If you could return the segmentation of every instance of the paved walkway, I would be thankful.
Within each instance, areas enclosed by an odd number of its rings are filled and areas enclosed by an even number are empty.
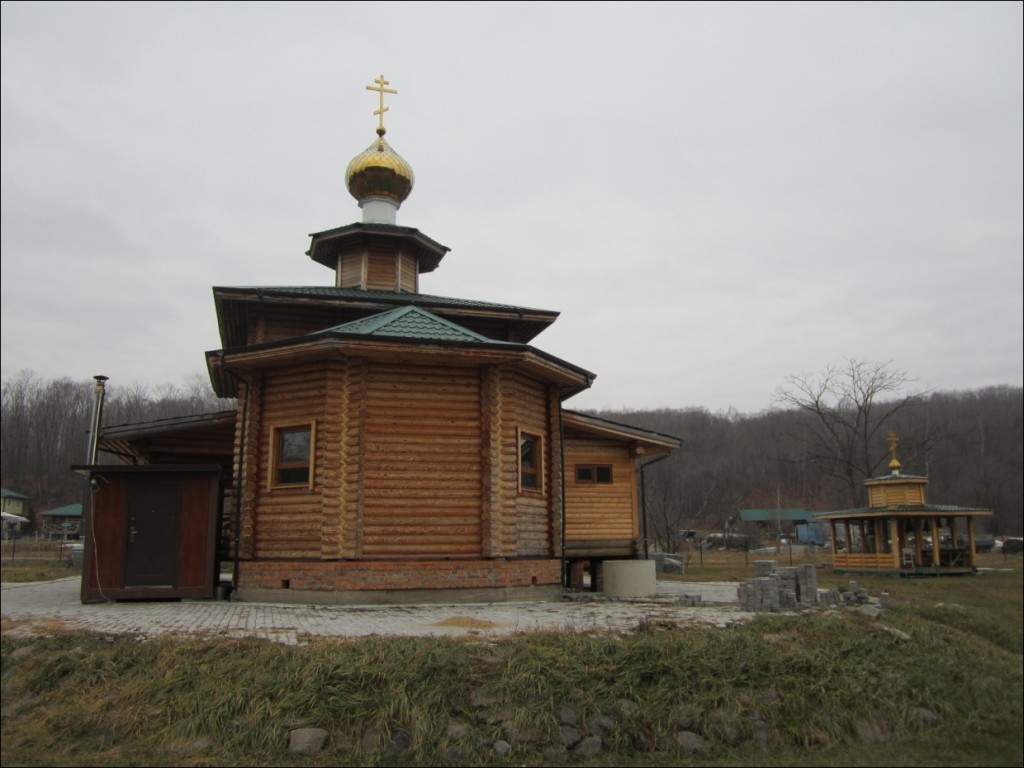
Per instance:
[[[82,604],[79,599],[80,578],[74,577],[55,581],[1,585],[3,634],[26,636],[44,634],[60,629],[77,629],[110,634],[132,634],[147,637],[169,634],[197,634],[227,637],[257,637],[295,645],[316,637],[447,635],[491,636],[542,630],[597,631],[628,631],[645,621],[724,626],[753,616],[738,610],[736,584],[658,582],[658,597],[648,600],[564,600],[559,602],[384,606],[329,606],[241,603],[222,601],[141,602]],[[684,594],[702,596],[705,606],[684,608],[675,601]]]

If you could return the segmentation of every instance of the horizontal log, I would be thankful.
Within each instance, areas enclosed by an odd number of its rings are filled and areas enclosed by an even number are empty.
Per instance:
[[[367,497],[367,502],[379,503],[398,500],[411,500],[418,504],[435,505],[455,504],[466,506],[471,502],[478,503],[480,499],[480,489],[471,487],[447,488],[439,490],[426,488],[420,489],[405,487],[368,487],[364,479],[364,491]]]
[[[384,557],[389,556],[406,556],[417,555],[426,558],[435,558],[447,556],[479,556],[480,550],[478,545],[447,546],[442,549],[432,545],[426,546],[415,544],[392,545],[385,547],[375,545],[369,546],[364,543],[363,552],[364,556]]]
[[[442,545],[449,543],[460,545],[479,543],[480,533],[478,529],[432,531],[397,528],[388,528],[368,527],[363,534],[364,544],[435,544]]]
[[[473,527],[479,529],[480,525],[480,515],[447,515],[439,514],[405,514],[373,517],[366,523],[378,526],[395,526],[413,528],[435,527],[439,529],[451,526]]]
[[[577,526],[567,524],[565,528],[566,535],[568,538],[590,540],[608,538],[633,538],[637,527],[630,524],[595,526],[597,525]]]

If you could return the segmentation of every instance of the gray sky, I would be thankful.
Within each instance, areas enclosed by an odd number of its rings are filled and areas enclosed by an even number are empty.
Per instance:
[[[344,168],[374,140],[376,96],[364,88],[382,73],[400,93],[388,99],[387,139],[414,168],[417,183],[397,219],[452,248],[438,270],[421,279],[421,292],[558,310],[562,317],[533,344],[597,374],[595,386],[567,403],[573,408],[690,406],[755,412],[767,407],[783,379],[850,358],[892,363],[922,386],[947,390],[1022,383],[1022,132],[1022,3],[794,4],[551,3],[72,4],[2,3],[2,376],[28,368],[45,377],[110,375],[112,385],[177,383],[204,369],[204,351],[219,348],[211,286],[331,285],[334,273],[305,257],[309,234],[360,220],[361,212],[344,187]]]

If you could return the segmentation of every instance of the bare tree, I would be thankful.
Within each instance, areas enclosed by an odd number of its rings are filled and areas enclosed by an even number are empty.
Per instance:
[[[885,436],[897,414],[924,401],[927,393],[919,390],[905,391],[911,380],[905,372],[890,368],[891,364],[848,359],[841,365],[830,365],[820,373],[789,376],[775,392],[775,402],[783,407],[795,409],[806,416],[806,428],[799,436],[802,458],[815,466],[823,473],[839,480],[845,485],[852,506],[862,505],[864,497],[863,480],[876,475],[887,459]]]
[[[80,500],[84,491],[82,477],[69,471],[71,465],[85,463],[94,384],[91,380],[73,381],[67,377],[46,381],[27,369],[0,384],[0,476],[5,487],[29,497],[30,515]],[[185,379],[184,387],[168,385],[159,388],[155,397],[144,384],[108,385],[104,419],[104,426],[223,410],[232,407],[233,401],[218,399],[205,380],[197,374]]]

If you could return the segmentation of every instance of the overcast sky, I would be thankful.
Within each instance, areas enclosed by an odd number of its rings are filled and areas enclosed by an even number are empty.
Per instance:
[[[344,186],[344,168],[374,140],[376,96],[364,88],[382,73],[399,94],[388,98],[387,139],[415,170],[416,183],[397,220],[452,248],[438,270],[421,278],[421,292],[557,310],[562,316],[533,345],[598,374],[592,389],[567,402],[571,408],[702,407],[751,413],[767,408],[783,379],[851,358],[890,363],[925,387],[956,390],[1022,382],[1022,132],[1022,3],[792,4],[554,3],[68,4],[3,2],[2,12],[2,377],[28,368],[43,377],[109,375],[111,386],[177,384],[205,369],[204,351],[220,348],[211,287],[332,285],[334,272],[308,259],[309,234],[361,220],[361,213]]]

